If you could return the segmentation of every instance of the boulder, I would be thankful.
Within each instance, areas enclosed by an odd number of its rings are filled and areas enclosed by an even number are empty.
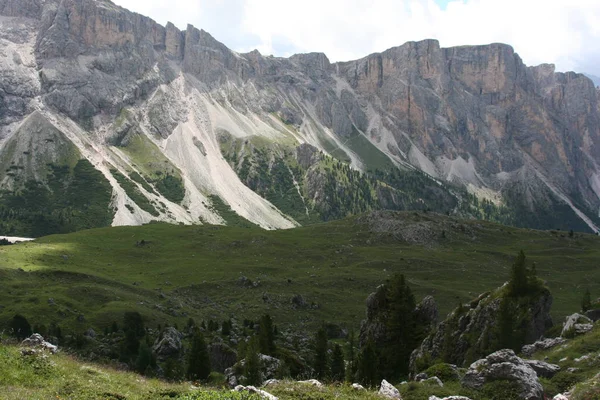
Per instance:
[[[468,398],[463,396],[452,396],[446,397],[442,399],[435,396],[431,396],[430,398],[429,396],[429,400],[472,400]]]
[[[183,347],[182,340],[183,334],[173,327],[166,327],[161,333],[154,343],[153,350],[159,360],[163,361],[169,358],[177,358],[182,355]]]
[[[255,394],[259,395],[262,399],[273,400],[277,400],[279,399],[275,396],[267,392],[257,388],[253,386],[248,386],[246,387],[239,385],[233,389],[233,391],[240,392],[247,392],[251,394]]]
[[[434,377],[428,378],[421,381],[421,382],[433,385],[436,385],[440,387],[444,387],[442,380],[435,376]]]
[[[553,396],[553,400],[569,400],[569,396],[568,398],[565,394],[559,394],[554,397]]]
[[[549,349],[557,346],[566,342],[567,340],[561,337],[555,338],[550,338],[537,341],[535,343],[523,346],[521,351],[524,355],[529,356],[533,355],[535,352]]]
[[[298,383],[312,385],[310,386],[319,387],[323,387],[323,384],[319,381],[315,379],[309,379],[311,380],[299,381],[298,382]]]
[[[432,296],[426,296],[417,306],[415,310],[416,315],[417,319],[422,325],[427,326],[434,328],[438,323],[439,315],[439,311],[436,302]]]
[[[561,337],[567,337],[573,334],[579,335],[580,334],[584,334],[592,330],[593,326],[593,323],[591,319],[581,314],[576,313],[567,317],[562,330]]]
[[[353,387],[351,388],[357,391],[363,391],[367,390],[361,385],[356,383],[353,383],[351,387]]]
[[[275,379],[275,377],[282,365],[282,361],[276,358],[267,355],[259,354],[261,381],[263,382]],[[244,370],[246,360],[244,359],[237,363],[232,367],[226,369],[225,372],[226,380],[230,387],[236,387],[241,382],[243,382],[243,376],[239,372]]]
[[[39,334],[36,333],[21,342],[21,346],[37,349],[49,351],[50,353],[54,354],[58,351],[58,347],[44,340],[44,338]]]
[[[379,391],[379,395],[385,397],[389,399],[402,399],[399,390],[392,385],[384,379],[385,380],[382,380],[381,386]]]
[[[527,364],[535,370],[538,376],[550,379],[560,371],[561,367],[557,365],[538,360],[524,360]]]
[[[489,382],[501,380],[510,381],[515,383],[520,387],[522,400],[544,400],[543,388],[534,369],[530,365],[520,358],[512,350],[504,349],[496,352],[486,357],[475,362],[470,366],[461,383],[465,387],[472,389],[479,389],[485,384]]]

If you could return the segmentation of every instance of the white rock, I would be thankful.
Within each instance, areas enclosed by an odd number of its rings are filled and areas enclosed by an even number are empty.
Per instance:
[[[559,394],[557,395],[552,399],[555,400],[569,400],[569,398],[563,394]]]
[[[366,390],[362,385],[355,383],[353,383],[352,386],[353,389],[358,391],[362,391]]]
[[[397,388],[396,388],[384,379],[385,380],[382,380],[381,386],[379,391],[379,395],[383,396],[389,399],[402,399],[400,393]]]
[[[317,387],[323,387],[323,384],[317,380],[315,379],[309,379],[311,380],[299,381],[298,382],[298,383],[307,384]]]
[[[246,392],[254,394],[258,394],[261,398],[269,400],[277,400],[279,399],[275,396],[265,391],[259,389],[253,386],[249,386],[245,387],[241,385],[237,385],[233,390],[233,391],[240,392]]]
[[[435,396],[432,396],[428,399],[431,400],[470,400],[472,399],[462,396],[453,396],[447,397],[442,399]]]
[[[58,351],[58,347],[50,343],[45,341],[43,337],[39,334],[35,333],[28,338],[22,341],[21,346],[25,346],[34,348],[38,348],[49,351],[50,353],[54,354]]]
[[[436,376],[430,378],[422,380],[420,382],[437,385],[437,386],[442,387],[444,387],[444,385],[442,381]]]
[[[576,313],[566,318],[561,335],[563,337],[569,332],[574,330],[576,334],[582,334],[591,331],[593,327],[593,321],[586,316]]]

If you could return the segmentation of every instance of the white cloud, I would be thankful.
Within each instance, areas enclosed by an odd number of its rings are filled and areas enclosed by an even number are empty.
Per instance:
[[[188,22],[208,31],[231,48],[240,51],[248,51],[257,48],[263,53],[286,56],[296,52],[320,51],[325,53],[334,61],[354,59],[401,44],[407,41],[435,38],[445,47],[469,44],[481,44],[500,42],[511,44],[528,65],[533,65],[545,62],[555,63],[560,71],[573,69],[600,75],[600,0],[451,0],[443,10],[435,0],[171,0],[114,0],[119,4],[152,17],[163,24],[169,19],[183,29]]]

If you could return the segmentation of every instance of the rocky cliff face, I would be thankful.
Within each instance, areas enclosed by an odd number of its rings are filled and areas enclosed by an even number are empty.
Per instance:
[[[492,292],[484,293],[469,304],[463,305],[456,309],[442,322],[433,331],[411,355],[411,372],[418,373],[433,360],[440,360],[461,366],[467,366],[479,358],[484,357],[492,351],[498,350],[500,310],[504,294],[504,286]],[[552,328],[552,320],[550,316],[550,311],[553,299],[548,289],[543,289],[536,295],[532,295],[521,299],[517,302],[518,306],[513,311],[516,329],[522,332],[524,343],[533,343],[544,335],[547,329]]]
[[[434,40],[409,43],[353,62],[331,63],[323,53],[302,54],[286,59],[263,56],[256,51],[242,55],[232,51],[205,32],[189,25],[183,32],[170,23],[165,28],[146,17],[127,11],[107,0],[0,0],[0,43],[5,50],[0,56],[0,146],[34,111],[73,142],[83,157],[91,161],[113,187],[113,224],[139,224],[155,219],[193,223],[225,223],[211,199],[214,195],[239,215],[265,228],[295,227],[299,215],[314,207],[322,218],[379,208],[410,208],[426,195],[411,191],[412,199],[406,200],[406,181],[393,174],[418,169],[429,175],[427,187],[459,185],[498,208],[506,208],[511,216],[502,222],[545,228],[597,230],[600,201],[600,119],[599,92],[587,77],[574,73],[556,73],[550,64],[527,68],[510,46],[499,44],[444,49]],[[258,190],[243,173],[244,161],[252,162],[244,144],[247,140],[272,155],[265,174],[272,174],[276,158],[284,160],[297,193],[304,201],[284,196],[286,205],[292,201],[295,214],[266,194],[274,187]],[[348,178],[348,186],[329,190],[328,179],[347,181],[313,166],[321,162],[301,149],[295,162],[291,157],[302,144],[344,162],[358,172],[387,171],[367,178],[384,184],[371,183],[372,200],[363,194],[340,211],[322,210],[324,204],[365,187],[361,177]],[[164,170],[143,155],[159,154],[186,196],[180,202],[158,190]],[[455,190],[445,189],[438,211],[460,213],[466,198]],[[225,160],[222,138],[230,136],[243,144]],[[125,136],[138,138],[119,147],[113,138]],[[301,177],[292,176],[296,160],[305,170]],[[148,201],[157,211],[150,214],[138,203]],[[4,187],[18,186],[0,172]],[[117,171],[126,178],[119,181],[111,171]]]

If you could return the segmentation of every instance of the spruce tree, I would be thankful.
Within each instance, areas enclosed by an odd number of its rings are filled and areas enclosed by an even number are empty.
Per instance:
[[[262,317],[260,321],[259,330],[259,344],[260,352],[266,355],[275,356],[276,350],[274,339],[273,322],[271,317],[267,314]]]
[[[592,307],[591,298],[591,294],[589,290],[590,289],[587,289],[582,299],[581,308],[584,313],[591,309]]]
[[[258,341],[256,337],[252,337],[248,343],[246,349],[246,355],[244,367],[244,375],[246,378],[246,385],[253,385],[258,386],[262,384],[262,381],[260,369],[259,346]]]
[[[509,283],[509,289],[510,295],[516,297],[526,295],[528,291],[529,283],[531,282],[531,278],[526,266],[526,257],[523,251],[521,250],[515,260],[511,268],[511,275]]]
[[[357,364],[355,354],[355,338],[354,333],[352,330],[349,335],[347,353],[348,367],[346,370],[346,381],[351,382],[355,379]]]
[[[415,298],[407,284],[403,275],[395,275],[390,282],[387,289],[387,300],[389,307],[389,312],[387,322],[387,342],[384,346],[385,357],[384,358],[383,373],[390,378],[397,378],[408,373],[409,362],[411,353],[416,347],[422,335],[418,328],[415,313],[416,303]]]
[[[10,323],[10,327],[12,332],[12,335],[16,337],[17,339],[22,340],[32,335],[32,330],[31,326],[25,317],[17,313],[12,319]]]
[[[186,376],[191,380],[205,380],[209,377],[211,370],[210,360],[206,343],[202,334],[198,329],[195,329],[192,340],[191,348],[187,357],[187,365]]]
[[[151,369],[156,366],[155,360],[149,345],[148,346],[147,340],[142,340],[139,346],[138,353],[135,364],[135,368],[138,373],[142,374],[146,373],[148,369]]]
[[[358,360],[357,371],[358,380],[362,384],[369,387],[373,387],[377,384],[379,379],[378,360],[378,356],[377,351],[373,342],[370,339],[361,350]]]
[[[323,326],[317,332],[315,338],[314,368],[317,379],[323,380],[327,378],[329,374],[328,367],[328,357],[327,351],[328,341],[326,332]]]
[[[343,382],[345,378],[345,363],[343,355],[342,349],[339,344],[336,344],[333,351],[331,365],[331,379],[335,382]]]

